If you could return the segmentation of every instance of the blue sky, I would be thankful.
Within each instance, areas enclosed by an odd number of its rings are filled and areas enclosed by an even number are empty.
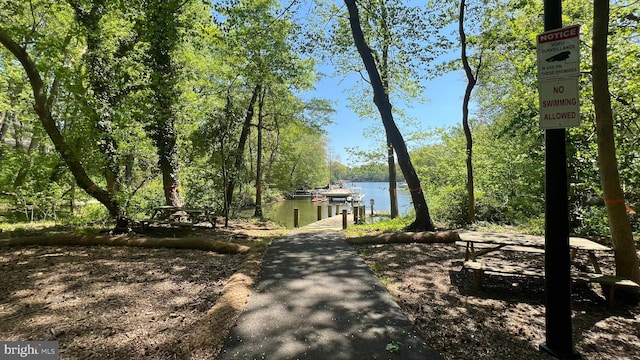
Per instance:
[[[375,148],[379,146],[373,140],[365,138],[363,134],[368,127],[375,126],[382,128],[382,123],[378,115],[375,120],[362,120],[348,107],[348,103],[346,90],[352,87],[356,81],[362,81],[358,75],[345,78],[327,76],[316,84],[316,89],[305,94],[305,97],[313,97],[331,100],[334,104],[336,111],[334,118],[335,124],[324,127],[328,131],[329,149],[333,154],[332,158],[337,160],[346,165],[356,165],[350,157],[345,148],[350,147],[357,147],[363,150]],[[454,72],[424,83],[425,87],[424,97],[428,100],[422,103],[418,101],[412,103],[412,109],[405,109],[409,115],[418,121],[421,130],[433,128],[460,124],[462,115],[462,101],[466,83],[463,72]],[[399,118],[395,121],[400,125]],[[401,127],[401,132],[405,133]]]
[[[380,145],[362,135],[367,129],[376,126],[382,131],[383,126],[378,113],[374,119],[368,120],[361,120],[349,107],[347,90],[352,89],[359,82],[361,87],[364,81],[358,73],[353,73],[346,77],[332,77],[333,69],[329,59],[315,65],[316,69],[327,76],[316,83],[314,91],[309,91],[302,95],[306,99],[314,97],[333,101],[336,112],[334,116],[335,124],[324,127],[328,133],[329,147],[333,159],[349,166],[356,165],[345,149],[356,147],[362,150],[378,149]],[[416,101],[411,103],[411,108],[395,103],[391,104],[397,109],[401,108],[406,111],[408,116],[418,122],[419,130],[425,130],[460,124],[462,115],[462,100],[466,84],[466,78],[463,70],[449,73],[436,79],[422,83],[425,89],[423,96],[425,101]],[[315,4],[302,2],[298,11],[299,20],[306,23],[309,18],[316,16],[313,11]],[[459,57],[459,50],[455,49],[448,53],[440,55],[435,61],[440,62],[448,61]],[[329,21],[321,20],[315,25],[328,32],[334,24]],[[451,24],[449,28],[441,29],[444,34],[457,33],[457,24]],[[403,128],[402,120],[396,117],[396,123],[404,137],[410,130]],[[332,0],[343,11],[346,15],[346,9],[342,0]],[[352,55],[359,64],[359,58],[354,48]],[[417,6],[425,6],[425,1],[419,0]]]

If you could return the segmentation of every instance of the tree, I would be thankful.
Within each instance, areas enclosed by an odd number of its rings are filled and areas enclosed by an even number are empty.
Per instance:
[[[360,24],[359,13],[355,0],[345,0],[349,13],[349,19],[355,44],[365,66],[374,94],[374,102],[380,113],[387,136],[396,151],[399,165],[408,184],[410,189],[414,207],[416,214],[416,219],[408,228],[414,230],[426,230],[431,231],[435,229],[429,214],[429,210],[427,206],[419,179],[414,169],[405,143],[401,133],[397,127],[393,118],[392,108],[371,50],[367,44]]]
[[[51,108],[51,98],[47,91],[39,71],[34,62],[26,50],[16,43],[6,31],[0,28],[0,41],[16,58],[22,65],[28,77],[33,92],[34,100],[34,109],[40,119],[41,123],[54,145],[56,150],[60,155],[73,175],[78,185],[90,195],[103,204],[108,210],[111,216],[115,217],[120,215],[120,204],[113,198],[109,192],[99,186],[90,178],[81,162],[74,151],[69,147],[58,126],[53,116]]]
[[[266,126],[266,121],[275,122],[277,118],[281,120],[287,117],[282,117],[279,110],[275,110],[268,98],[275,96],[282,101],[290,101],[287,95],[293,91],[309,87],[312,79],[310,74],[313,64],[313,60],[301,60],[293,50],[292,41],[293,25],[289,19],[288,7],[278,14],[278,3],[273,0],[254,2],[230,1],[217,3],[214,7],[216,11],[215,18],[220,29],[222,41],[220,52],[225,59],[225,64],[230,69],[227,75],[239,88],[252,89],[251,98],[237,96],[246,102],[242,125],[237,127],[239,134],[237,145],[231,155],[233,160],[229,170],[229,180],[226,192],[226,198],[231,204],[237,184],[248,165],[246,149],[251,140],[255,107],[258,106],[258,124],[256,135],[261,141],[256,151],[260,160],[257,171],[263,172],[262,154],[264,129],[276,129],[272,125]],[[253,178],[259,181],[255,184],[257,190],[263,174],[256,174]],[[260,212],[259,205],[256,209],[256,215]],[[262,194],[258,191],[257,196]]]
[[[640,269],[631,227],[626,212],[624,194],[620,186],[613,125],[613,117],[609,92],[607,48],[609,25],[609,0],[594,1],[593,17],[594,19],[593,28],[592,60],[593,93],[596,121],[598,152],[598,160],[600,172],[600,176],[611,233],[612,240],[615,251],[616,275],[627,278],[640,284]]]
[[[389,83],[390,72],[389,65],[389,49],[391,42],[391,29],[389,28],[388,17],[388,12],[386,4],[384,0],[380,0],[380,8],[381,12],[380,21],[380,31],[382,34],[382,59],[378,59],[381,72],[381,77],[385,93],[390,93]],[[385,129],[387,148],[387,159],[389,175],[390,214],[390,218],[396,218],[399,213],[398,209],[397,190],[397,175],[393,148],[389,134]]]
[[[255,87],[245,113],[244,120],[237,146],[232,156],[233,158],[233,167],[230,171],[229,178],[227,185],[225,198],[229,207],[232,203],[233,195],[237,179],[240,171],[244,166],[245,147],[250,133],[251,122],[254,116],[254,108],[259,95],[262,91],[262,84],[258,82]]]
[[[264,119],[265,115],[264,111],[265,103],[266,89],[263,89],[259,95],[258,106],[257,140],[256,174],[255,186],[256,188],[256,195],[254,217],[261,218],[263,217],[262,208],[262,189],[263,167],[263,163],[262,159],[263,153],[263,141]]]
[[[188,0],[153,0],[145,2],[146,21],[142,25],[139,35],[149,43],[149,55],[146,60],[150,73],[152,93],[150,100],[150,122],[147,129],[157,148],[166,205],[177,206],[182,206],[183,202],[179,192],[178,156],[177,139],[177,131],[175,126],[176,114],[175,108],[179,94],[177,85],[178,79],[178,70],[174,58],[180,39],[181,24],[179,19]]]
[[[86,38],[87,50],[84,56],[87,64],[90,89],[93,94],[93,103],[89,108],[94,123],[102,137],[98,143],[105,158],[105,176],[107,183],[107,189],[114,197],[120,186],[119,171],[117,156],[117,145],[113,135],[113,117],[116,87],[111,83],[117,76],[113,70],[114,66],[109,58],[111,54],[103,48],[103,41],[102,34],[103,30],[101,22],[107,11],[106,1],[102,0],[95,0],[88,8],[76,0],[68,1],[74,10],[77,21],[83,30]]]
[[[473,140],[471,130],[469,124],[469,104],[472,91],[476,84],[479,72],[481,68],[481,55],[476,66],[475,73],[470,64],[467,52],[467,37],[464,29],[466,0],[460,0],[459,23],[459,31],[461,47],[461,58],[463,66],[467,79],[467,84],[463,100],[462,123],[466,140],[467,193],[468,197],[468,221],[471,223],[475,222],[476,215],[475,214],[474,175],[473,172]]]
[[[384,88],[392,103],[421,101],[422,86],[419,81],[426,77],[420,71],[431,56],[435,56],[432,51],[430,31],[425,25],[425,19],[429,17],[424,6],[407,5],[406,2],[391,0],[377,0],[359,3],[359,15],[364,37],[376,62]],[[329,41],[321,41],[315,46],[316,52],[320,49],[329,54],[331,61],[335,65],[337,74],[346,75],[357,71],[364,80],[364,70],[360,57],[352,50],[352,38],[348,22],[339,18],[337,25],[330,33]],[[389,189],[391,217],[396,217],[398,213],[396,188],[397,178],[394,149],[384,128],[373,126],[362,134],[379,144],[379,150],[370,152],[368,155],[387,162]],[[349,107],[363,119],[375,119],[377,110],[370,100],[372,93],[370,85],[363,82],[348,90]],[[406,116],[401,108],[393,107],[395,118],[401,120],[403,125],[411,124],[412,119]],[[332,18],[337,9],[332,5],[330,14],[324,14],[323,23]],[[322,29],[317,32],[322,36]]]
[[[280,132],[281,136],[277,158],[272,167],[270,176],[273,182],[281,189],[290,192],[299,189],[308,189],[325,184],[327,169],[325,162],[318,159],[319,155],[326,153],[326,141],[324,132],[320,128],[311,127],[299,119],[295,119],[281,125]]]

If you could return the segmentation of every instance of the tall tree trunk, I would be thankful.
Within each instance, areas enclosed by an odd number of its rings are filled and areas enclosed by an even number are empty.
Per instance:
[[[254,217],[261,218],[263,217],[262,206],[262,146],[263,139],[262,136],[264,111],[264,101],[266,90],[263,90],[260,95],[258,106],[258,113],[257,136],[257,148],[256,171],[256,176],[255,185],[256,191],[255,206]]]
[[[384,90],[387,95],[389,94],[389,66],[388,62],[389,50],[389,45],[391,42],[391,34],[388,27],[389,26],[387,21],[388,13],[384,0],[381,0],[381,26],[383,34],[382,49],[381,79]],[[389,134],[385,131],[387,142],[388,155],[387,159],[388,163],[389,183],[390,207],[390,217],[395,218],[399,215],[397,193],[397,174],[393,147],[389,138]]]
[[[120,180],[117,153],[117,145],[113,133],[113,108],[116,97],[112,86],[113,77],[118,76],[113,69],[114,64],[108,60],[102,47],[102,33],[101,20],[107,9],[105,0],[98,0],[93,2],[91,7],[88,11],[76,1],[69,1],[74,10],[77,21],[84,28],[87,45],[87,50],[84,56],[88,69],[89,84],[93,94],[93,105],[89,110],[93,121],[101,137],[98,145],[104,157],[104,168],[107,190],[111,194],[115,196],[120,186]]]
[[[5,111],[0,112],[0,124],[1,122],[0,129],[0,143],[3,143],[7,132],[9,127],[8,124],[9,126],[8,115],[7,117],[8,110],[3,110]]]
[[[230,133],[228,125],[233,116],[232,109],[232,104],[231,89],[227,88],[225,107],[225,118],[227,126],[224,127],[219,138],[220,148],[221,167],[223,183],[223,202],[224,224],[224,228],[228,227],[229,219],[229,210],[230,200],[227,198],[229,182],[229,177],[227,153],[226,140]]]
[[[7,114],[8,112],[9,111],[5,110],[0,112],[0,145],[5,143],[5,137],[8,130],[8,121]],[[0,160],[4,159],[3,147],[4,146],[0,146]]]
[[[228,183],[229,179],[227,166],[226,161],[226,149],[225,142],[226,134],[222,136],[221,135],[219,140],[220,144],[221,167],[223,182],[223,201],[224,228],[228,227],[229,219],[229,202],[227,198],[227,191]]]
[[[145,9],[149,19],[144,36],[146,36],[150,44],[150,54],[149,63],[151,70],[151,85],[154,92],[152,99],[153,117],[153,123],[151,127],[152,137],[157,148],[159,159],[159,166],[161,171],[166,205],[175,206],[182,206],[183,202],[179,192],[177,133],[175,127],[175,105],[179,94],[176,85],[178,76],[176,66],[172,55],[178,45],[179,35],[179,23],[180,9],[184,2],[181,0],[165,1],[156,0],[148,2]]]
[[[127,154],[125,158],[124,183],[125,181],[126,186],[130,187],[133,186],[134,175],[135,155],[131,154]]]
[[[297,161],[293,163],[290,171],[289,172],[289,187],[294,190],[298,190],[296,189],[294,189],[294,182],[293,180],[295,172],[296,169],[298,164]]]
[[[425,230],[430,231],[435,230],[421,186],[420,181],[411,162],[410,156],[403,138],[393,119],[392,108],[388,95],[385,90],[371,50],[366,41],[360,25],[359,12],[355,0],[344,0],[349,12],[350,24],[356,47],[362,59],[370,79],[374,94],[374,102],[380,112],[383,124],[389,141],[396,151],[399,165],[409,186],[416,215],[416,219],[408,228],[412,230]]]
[[[13,147],[17,150],[26,151],[28,147],[24,139],[25,127],[23,122],[18,119],[18,114],[14,112],[12,121],[13,127],[13,137],[15,142]]]
[[[463,116],[462,120],[466,141],[466,157],[467,179],[468,211],[468,221],[473,224],[476,220],[475,209],[474,180],[472,154],[473,156],[473,143],[471,131],[469,124],[469,111],[468,107],[472,91],[477,81],[477,77],[481,64],[478,64],[475,76],[468,61],[466,35],[464,30],[465,8],[465,0],[461,0],[459,12],[459,31],[461,43],[461,57],[467,80],[467,84],[463,100]]]
[[[229,174],[229,180],[227,188],[226,199],[229,205],[231,205],[236,181],[241,168],[243,168],[244,158],[244,153],[247,141],[250,131],[251,122],[254,115],[254,108],[261,90],[261,82],[258,82],[255,87],[245,113],[245,117],[243,125],[236,150],[234,154],[234,159],[233,168]]]
[[[397,194],[397,173],[395,163],[395,159],[394,152],[392,144],[389,142],[387,143],[388,155],[389,179],[390,210],[390,218],[396,218],[399,214]]]
[[[22,164],[14,180],[13,188],[16,189],[22,186],[25,182],[33,164],[33,158],[31,155],[39,145],[40,143],[39,133],[37,135],[35,129],[28,148],[26,151],[26,160]]]
[[[53,144],[57,151],[65,162],[75,179],[77,184],[91,196],[103,204],[108,210],[112,217],[116,217],[120,215],[120,206],[116,200],[112,198],[110,194],[93,182],[86,172],[82,164],[77,157],[74,151],[70,149],[60,131],[52,115],[44,84],[37,68],[25,50],[21,47],[4,31],[0,29],[0,41],[21,63],[29,79],[34,95],[34,109]]]
[[[640,283],[640,269],[631,227],[626,212],[624,195],[620,186],[615,147],[613,120],[609,90],[608,77],[607,43],[609,14],[609,0],[596,0],[594,5],[593,43],[592,52],[593,99],[595,108],[598,151],[598,160],[600,171],[600,175],[615,254],[616,275]]]

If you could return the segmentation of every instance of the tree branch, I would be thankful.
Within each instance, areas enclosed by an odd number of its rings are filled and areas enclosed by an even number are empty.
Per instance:
[[[60,131],[51,113],[49,102],[44,84],[39,72],[35,64],[27,52],[14,41],[5,30],[0,29],[0,41],[18,60],[27,74],[34,96],[34,109],[38,116],[43,127],[49,136],[59,154],[65,162],[80,187],[107,207],[112,216],[118,216],[119,206],[111,198],[109,193],[93,182],[86,172],[81,162],[76,156],[74,151],[70,149]]]

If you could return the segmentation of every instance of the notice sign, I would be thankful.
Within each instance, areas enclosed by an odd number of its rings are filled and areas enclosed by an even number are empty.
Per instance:
[[[576,25],[543,33],[537,36],[538,47],[537,45],[540,114],[540,127],[544,129],[553,129],[569,127],[575,127],[580,125],[579,103],[579,91],[578,82],[580,74],[579,39],[580,27]]]
[[[563,79],[557,79],[546,81],[541,81],[539,90],[540,98],[540,126],[544,129],[549,129],[571,127],[575,127],[580,126],[578,82],[578,77]]]
[[[539,80],[560,77],[579,76],[580,72],[579,39],[580,29],[579,25],[569,27],[545,32],[537,36],[538,76]]]

